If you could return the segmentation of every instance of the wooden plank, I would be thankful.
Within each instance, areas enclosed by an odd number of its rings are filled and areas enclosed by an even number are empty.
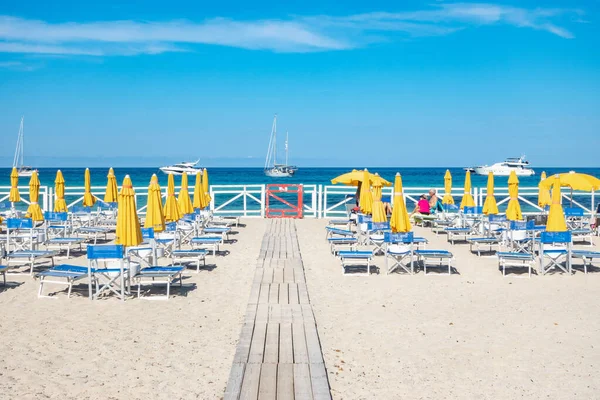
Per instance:
[[[295,282],[298,283],[304,283],[306,282],[305,277],[304,270],[301,268],[294,268],[294,274]]]
[[[265,343],[267,323],[257,323],[254,328],[254,332],[252,338],[248,360],[248,363],[262,363],[265,349]]]
[[[264,270],[262,281],[262,283],[272,283],[273,281],[273,277],[274,269],[270,267],[265,267]]]
[[[279,304],[269,304],[269,322],[280,323],[281,321],[281,305]]]
[[[293,363],[294,361],[293,339],[292,336],[292,323],[281,323],[279,333],[279,363]]]
[[[255,321],[257,309],[257,304],[255,303],[249,303],[247,307],[244,319],[245,324],[249,323],[253,324]]]
[[[299,304],[299,299],[298,288],[297,284],[293,283],[292,283],[288,285],[288,298],[289,304]]]
[[[320,363],[316,364],[309,364],[312,387],[313,396],[315,400],[331,400],[331,396],[329,384],[327,375],[324,363]]]
[[[292,315],[292,310],[290,305],[286,305],[280,305],[281,310],[280,319],[280,323],[291,323],[293,322]]]
[[[253,333],[254,327],[254,323],[247,323],[242,326],[242,329],[234,357],[234,363],[246,363],[248,360]]]
[[[245,368],[244,376],[240,396],[240,400],[256,400],[258,397],[258,391],[259,387],[260,375],[261,364],[247,364]]]
[[[288,363],[284,364],[280,363],[278,366],[277,377],[277,400],[294,400],[294,386],[293,379],[294,381],[293,370],[293,363]]]
[[[261,400],[276,400],[277,396],[277,364],[263,364],[261,368],[260,377],[259,396],[257,397]]]
[[[296,285],[298,285],[298,289],[299,299],[300,304],[308,304],[310,303],[307,289],[306,284],[307,283],[300,282]]]
[[[249,299],[249,304],[257,304],[260,292],[260,283],[258,282],[254,282],[251,287],[251,289]]]
[[[266,336],[264,356],[263,363],[271,363],[275,364],[278,363],[279,351],[279,323],[268,323]]]
[[[259,304],[264,304],[268,303],[268,299],[270,287],[270,284],[261,284],[260,287],[260,291],[258,301]]]
[[[225,391],[224,400],[238,400],[241,392],[242,384],[244,375],[245,365],[247,364],[241,363],[234,363],[230,372],[227,385]]]
[[[257,309],[255,321],[256,324],[264,323],[265,325],[268,321],[269,313],[269,305],[267,304],[257,304]]]
[[[283,268],[278,266],[278,267],[274,269],[273,282],[276,283],[283,283],[284,281],[284,272]]]
[[[311,306],[309,305],[311,304],[302,304],[300,305],[302,312],[302,318],[304,323],[309,323],[316,324],[313,311]]]
[[[279,296],[278,303],[281,304],[289,304],[288,297],[288,284],[284,283],[280,283],[279,286]]]
[[[304,324],[305,332],[305,336],[308,355],[309,361],[311,363],[323,363],[322,352],[318,336],[317,329],[315,324]]]
[[[296,364],[303,363],[305,364],[309,362],[308,356],[304,325],[300,323],[293,323],[292,326],[293,346],[294,358],[294,363]]]
[[[310,379],[310,373],[308,364],[294,364],[294,384],[295,400],[312,400],[312,389]]]
[[[277,284],[271,284],[270,286],[268,303],[272,304],[276,304],[278,303],[279,293],[279,285]]]
[[[297,305],[290,305],[290,307],[292,311],[292,322],[295,323],[302,323],[304,322],[304,318],[302,312],[301,306],[299,304]]]
[[[294,273],[293,268],[285,266],[283,270],[284,270],[284,277],[283,282],[287,283],[291,283],[295,282],[294,277]]]

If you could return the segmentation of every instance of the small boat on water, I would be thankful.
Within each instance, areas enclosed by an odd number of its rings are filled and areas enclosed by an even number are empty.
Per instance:
[[[24,166],[24,116],[21,119],[20,125],[14,158],[13,163],[13,167],[17,168],[18,176],[21,177],[30,177],[37,170],[29,166]]]
[[[275,115],[273,122],[265,164],[264,171],[265,175],[269,177],[292,177],[298,169],[296,166],[288,165],[288,159],[289,155],[288,150],[288,135],[286,132],[285,151],[285,164],[279,164],[276,159],[277,151],[276,138],[277,134],[276,130],[277,126],[277,115]]]
[[[179,175],[187,174],[188,175],[195,175],[199,172],[202,173],[202,169],[195,166],[199,163],[199,159],[194,162],[182,162],[168,166],[164,166],[159,168],[162,172],[166,174]]]
[[[535,175],[535,171],[529,167],[529,163],[524,156],[513,158],[508,158],[503,162],[496,163],[490,166],[486,165],[467,168],[464,170],[470,171],[478,175],[488,175],[490,171],[496,176],[508,176],[513,170],[517,176],[530,176]]]

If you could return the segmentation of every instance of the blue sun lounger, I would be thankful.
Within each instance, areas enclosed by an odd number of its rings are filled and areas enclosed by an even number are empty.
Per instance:
[[[427,267],[429,263],[430,269],[432,266],[439,267],[443,267],[445,263],[448,268],[448,275],[452,275],[452,269],[454,261],[454,258],[452,253],[446,250],[415,250],[414,254],[419,262],[423,265],[424,270],[424,274],[427,275]]]
[[[491,236],[489,237],[471,237],[467,238],[467,242],[469,243],[470,247],[470,252],[473,253],[473,246],[476,246],[476,251],[478,256],[481,256],[482,246],[489,246],[489,252],[492,252],[494,246],[497,246],[497,252],[501,251],[500,250],[500,246],[501,240],[499,237]]]
[[[203,262],[203,265],[206,266],[206,260],[207,250],[203,249],[184,249],[182,250],[173,250],[171,253],[172,264],[174,265],[176,260],[181,263],[190,262],[196,263],[196,273],[199,273],[200,267],[200,262]]]
[[[596,251],[580,250],[572,250],[571,255],[572,258],[580,259],[583,261],[584,273],[587,274],[588,265],[591,267],[595,259],[600,259],[600,252]]]
[[[458,240],[457,237],[459,238],[463,238],[464,241],[467,241],[468,237],[472,234],[472,229],[469,227],[449,227],[444,229],[444,230],[447,234],[447,241],[452,243],[454,245],[456,240]]]
[[[29,264],[30,270],[30,274],[33,275],[33,269],[35,265],[36,261],[44,259],[50,259],[52,267],[54,264],[54,258],[58,253],[52,250],[18,250],[6,254],[6,261],[8,266],[11,263],[19,263],[20,265]]]
[[[352,251],[358,243],[358,239],[356,237],[348,236],[341,236],[339,237],[331,237],[327,239],[330,245],[330,249],[332,254],[336,255],[340,251],[340,247],[343,248],[348,248]]]
[[[347,267],[351,266],[366,265],[367,269],[366,276],[370,275],[370,265],[373,255],[373,251],[339,251],[338,254],[342,264],[343,272],[345,275],[347,271]],[[360,275],[365,275],[364,273]]]
[[[205,248],[212,249],[212,255],[216,257],[216,253],[219,251],[219,247],[223,242],[223,238],[220,236],[201,236],[199,237],[195,237],[190,240],[190,243],[193,248]]]
[[[134,283],[138,284],[137,297],[141,299],[141,285],[147,281],[153,285],[157,283],[162,284],[166,284],[166,295],[162,296],[154,296],[150,299],[163,300],[168,300],[170,296],[170,288],[172,283],[179,281],[180,285],[180,290],[183,286],[182,283],[182,275],[185,268],[184,266],[154,266],[141,269],[132,279]]]
[[[497,254],[499,266],[502,269],[502,273],[505,278],[506,274],[506,267],[519,267],[528,268],[528,276],[531,277],[532,266],[535,260],[534,255],[529,253],[515,252],[502,252],[498,251]]]
[[[88,267],[70,265],[66,264],[62,264],[45,271],[42,271],[34,276],[40,280],[40,283],[38,293],[38,298],[56,298],[47,295],[43,295],[43,288],[45,284],[50,283],[54,284],[67,285],[68,287],[67,297],[70,298],[73,284],[78,281],[86,278],[91,277],[97,292],[98,290],[98,281],[95,279],[94,270],[88,271]]]

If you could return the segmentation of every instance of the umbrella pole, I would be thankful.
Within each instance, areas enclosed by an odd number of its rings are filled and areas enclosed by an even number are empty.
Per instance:
[[[571,209],[573,206],[573,190],[571,187],[571,192],[570,205]]]

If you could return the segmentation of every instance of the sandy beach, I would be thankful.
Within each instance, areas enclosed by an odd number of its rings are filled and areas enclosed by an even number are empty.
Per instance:
[[[183,295],[175,288],[169,301],[129,300],[123,303],[114,298],[91,302],[81,294],[76,294],[69,300],[63,291],[53,299],[37,299],[38,282],[28,276],[8,275],[9,289],[0,288],[0,331],[4,337],[0,344],[0,398],[13,399],[150,399],[217,399],[223,396],[249,294],[254,264],[249,261],[257,259],[265,220],[253,219],[232,236],[238,241],[223,248],[231,252],[227,256],[207,259],[207,265],[216,264],[216,268],[186,272]],[[68,262],[85,264],[85,257]]]
[[[598,273],[565,275],[502,278],[495,257],[478,257],[469,253],[467,245],[449,245],[444,235],[436,236],[427,229],[415,228],[416,234],[428,237],[431,248],[450,249],[455,254],[458,273],[452,276],[397,275],[343,276],[339,260],[333,257],[324,238],[325,220],[296,220],[300,250],[303,258],[309,295],[316,319],[333,399],[369,399],[544,398],[555,399],[596,398],[600,387],[594,377],[600,363],[600,350],[596,342],[600,331]],[[145,398],[222,399],[242,324],[266,220],[247,219],[234,237],[238,241],[225,247],[231,254],[216,258],[216,268],[187,273],[182,294],[176,288],[170,301],[145,301],[134,299],[122,303],[113,298],[92,302],[79,293],[69,300],[62,291],[53,299],[37,299],[38,283],[28,276],[9,275],[9,289],[0,289],[1,329],[0,398],[48,399]],[[376,265],[383,266],[383,257],[376,257]],[[84,257],[72,261],[85,264]]]
[[[477,398],[481,399],[538,398],[558,399],[597,398],[600,385],[594,377],[600,364],[600,350],[597,340],[600,330],[599,306],[600,286],[598,273],[584,274],[580,272],[570,277],[562,275],[503,278],[497,267],[497,258],[471,255],[466,244],[451,246],[444,235],[436,236],[427,229],[415,228],[415,235],[426,236],[430,241],[429,248],[449,249],[454,253],[459,276],[424,276],[422,272],[413,276],[374,274],[370,276],[343,276],[339,261],[330,255],[324,236],[325,220],[304,220],[297,224],[311,301],[317,322],[333,397],[337,399],[438,399]],[[383,266],[383,257],[376,257],[376,264]]]

